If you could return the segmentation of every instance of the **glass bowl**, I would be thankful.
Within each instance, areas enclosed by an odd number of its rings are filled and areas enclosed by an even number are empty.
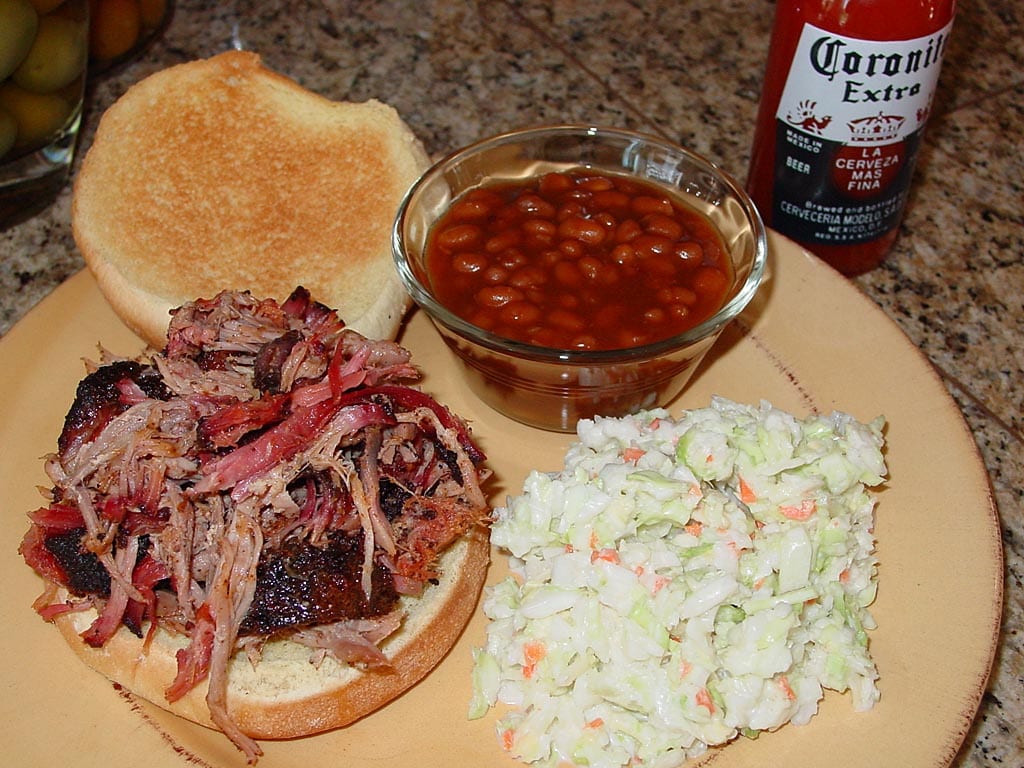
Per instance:
[[[162,34],[168,25],[173,11],[174,0],[90,0],[90,75],[99,75],[135,59],[156,39]]]
[[[767,255],[766,232],[759,213],[740,185],[709,161],[659,138],[630,131],[579,125],[564,125],[520,130],[485,139],[437,161],[409,190],[397,213],[392,232],[393,253],[400,279],[417,305],[426,313],[461,364],[470,387],[485,403],[507,416],[531,426],[558,431],[574,431],[578,420],[598,415],[615,417],[667,404],[681,393],[702,358],[724,329],[751,301],[763,280]],[[496,335],[452,313],[436,299],[425,260],[427,239],[433,225],[462,193],[482,185],[522,181],[549,172],[577,169],[629,176],[666,188],[667,193],[707,216],[719,230],[732,262],[732,280],[723,305],[714,315],[690,330],[660,341],[623,349],[591,351],[545,347]]]

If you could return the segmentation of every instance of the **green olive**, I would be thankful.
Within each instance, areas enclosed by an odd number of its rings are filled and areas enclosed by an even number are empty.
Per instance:
[[[13,116],[4,109],[0,108],[0,161],[14,145],[17,137],[18,128],[17,123]]]
[[[17,145],[21,147],[40,145],[63,128],[72,112],[72,105],[58,94],[40,94],[25,90],[12,83],[7,83],[0,87],[0,107],[12,115],[18,125]]]
[[[0,81],[6,80],[19,65],[31,49],[36,33],[39,21],[36,11],[28,0],[0,0]]]
[[[87,53],[87,35],[84,23],[58,16],[40,17],[37,35],[30,51],[13,75],[14,81],[23,88],[38,93],[51,93],[73,82],[84,70]]]

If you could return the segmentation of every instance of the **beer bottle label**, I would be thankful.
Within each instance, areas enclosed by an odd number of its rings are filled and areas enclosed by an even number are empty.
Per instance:
[[[952,22],[943,29],[925,37],[909,40],[878,42],[842,36],[805,23],[776,114],[776,161],[772,215],[773,227],[800,241],[828,245],[856,244],[874,240],[898,225],[906,199],[923,130],[927,120]]]

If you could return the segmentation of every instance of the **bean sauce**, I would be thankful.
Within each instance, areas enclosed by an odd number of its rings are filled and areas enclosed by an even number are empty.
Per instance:
[[[480,186],[459,197],[433,227],[427,240],[426,265],[436,298],[453,313],[474,324],[506,338],[559,349],[602,350],[629,348],[667,338],[694,327],[722,307],[732,282],[731,264],[721,236],[709,219],[652,184],[617,175],[576,171],[548,173],[527,181]]]

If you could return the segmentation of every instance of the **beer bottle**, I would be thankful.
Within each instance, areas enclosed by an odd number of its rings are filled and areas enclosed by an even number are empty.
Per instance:
[[[896,238],[955,13],[955,0],[778,0],[755,134],[747,188],[767,224],[851,277],[877,267]]]

